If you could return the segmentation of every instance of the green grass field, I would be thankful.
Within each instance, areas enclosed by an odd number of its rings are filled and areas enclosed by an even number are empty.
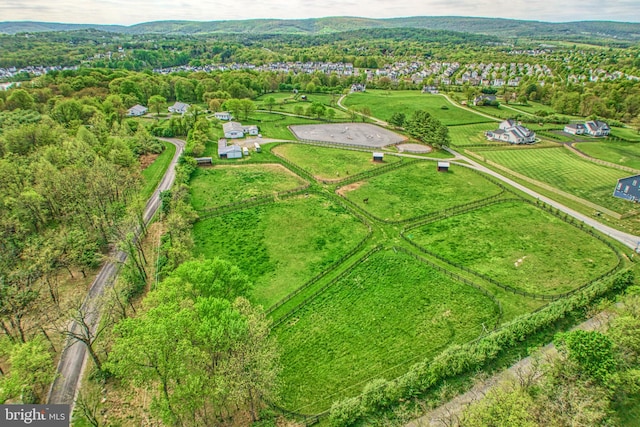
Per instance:
[[[393,378],[403,373],[413,362],[432,356],[452,343],[462,343],[477,337],[482,331],[482,323],[491,328],[497,319],[496,308],[492,300],[473,288],[454,281],[403,253],[386,250],[375,254],[318,297],[306,305],[284,324],[274,331],[282,349],[283,383],[282,404],[285,408],[306,413],[316,413],[329,408],[333,400],[359,393],[364,383],[373,378]]]
[[[425,110],[446,125],[453,125],[473,123],[492,122],[487,118],[457,107],[448,102],[444,97],[437,95],[423,94],[419,91],[397,91],[369,90],[367,92],[350,94],[342,103],[347,107],[359,107],[366,106],[370,108],[373,116],[383,120],[389,120],[392,114],[396,112],[405,113],[408,119],[415,110]]]
[[[435,161],[426,161],[404,167],[390,173],[383,174],[364,181],[346,186],[339,190],[343,194],[350,200],[377,217],[390,221],[396,221],[408,219],[429,213],[478,200],[497,194],[501,191],[499,187],[485,179],[480,175],[464,167],[453,165],[448,172],[437,172]],[[363,199],[369,199],[366,204]]]
[[[302,115],[306,115],[306,109],[315,102],[319,102],[334,111],[334,118],[343,120],[349,117],[348,113],[336,106],[340,95],[338,94],[333,95],[329,94],[306,94],[307,100],[301,100],[302,93],[297,99],[294,99],[294,93],[287,92],[266,94],[261,96],[256,100],[258,109],[267,110],[268,108],[264,101],[268,98],[272,97],[276,100],[276,104],[272,108],[272,112],[277,112],[296,113],[296,107],[303,107]]]
[[[485,151],[481,154],[486,158],[533,179],[546,183],[554,187],[617,212],[622,213],[629,211],[633,205],[623,200],[615,198],[611,195],[618,179],[629,175],[629,172],[619,170],[599,165],[583,159],[563,148],[552,149],[528,150],[507,150]]]
[[[193,225],[196,256],[201,255],[207,258],[221,257],[235,263],[247,274],[254,283],[252,298],[255,303],[269,307],[330,266],[359,243],[368,233],[367,227],[341,207],[318,196],[310,195],[286,200],[200,221]]]
[[[629,128],[611,127],[611,136],[618,137],[624,139],[628,141],[640,142],[640,134],[637,129]]]
[[[497,107],[493,106],[477,106],[469,105],[469,109],[470,108],[476,111],[496,117],[502,119],[510,119],[514,118],[514,116],[518,115],[518,112],[508,108],[504,107],[501,105]]]
[[[398,162],[401,158],[389,155],[385,156],[385,163],[376,163],[372,161],[372,154],[367,152],[362,152],[339,149],[297,144],[283,144],[274,148],[272,152],[280,155],[307,171],[316,178],[329,180],[344,179],[350,176],[383,166]]]
[[[495,121],[490,123],[455,126],[448,127],[451,140],[451,144],[454,146],[461,146],[483,144],[500,144],[500,142],[490,141],[486,138],[485,133],[486,131],[498,129],[498,125]],[[508,144],[504,143],[505,147]]]
[[[197,168],[191,179],[191,201],[194,208],[198,210],[219,206],[259,196],[290,190],[304,185],[305,181],[282,166],[277,164],[246,164],[235,166],[217,166],[210,168]]]
[[[606,272],[617,263],[616,255],[611,249],[600,241],[542,210],[523,202],[504,202],[438,221],[410,231],[406,236],[416,243],[454,262],[486,275],[506,285],[532,293],[543,294],[556,294],[566,292],[576,288]]]
[[[635,143],[604,141],[593,142],[581,143],[576,144],[576,148],[588,155],[595,158],[640,170],[640,143]]]
[[[142,197],[146,200],[152,195],[167,169],[176,151],[176,147],[172,144],[163,142],[164,150],[155,160],[154,162],[147,167],[141,172],[143,179],[143,187],[141,190]]]

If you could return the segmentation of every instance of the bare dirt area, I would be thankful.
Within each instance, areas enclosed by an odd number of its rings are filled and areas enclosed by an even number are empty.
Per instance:
[[[350,145],[356,145],[364,147],[376,148],[380,148],[406,140],[404,136],[372,124],[360,123],[336,123],[331,124],[293,125],[289,127],[298,139]]]
[[[339,188],[339,189],[335,192],[341,196],[345,196],[348,192],[356,190],[360,187],[362,186],[363,182],[358,182],[350,184],[349,184]]]
[[[139,157],[140,164],[141,168],[139,169],[143,170],[145,169],[155,161],[159,155],[160,154],[146,154]]]
[[[430,146],[419,144],[411,143],[406,144],[400,144],[396,146],[399,152],[403,152],[419,154],[429,153],[432,152],[432,148]]]

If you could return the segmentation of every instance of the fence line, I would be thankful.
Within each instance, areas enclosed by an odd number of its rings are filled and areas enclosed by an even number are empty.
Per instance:
[[[489,202],[485,206],[510,201],[516,201],[528,203],[552,214],[566,223],[578,228],[599,240],[611,249],[615,253],[617,260],[616,265],[609,270],[592,280],[570,291],[564,293],[547,295],[527,292],[502,283],[484,274],[471,269],[459,263],[452,261],[417,244],[405,236],[405,232],[443,218],[436,218],[412,225],[408,228],[401,231],[401,237],[418,250],[443,262],[481,278],[486,281],[507,291],[512,293],[530,298],[551,301],[569,296],[589,286],[595,282],[610,276],[620,269],[622,258],[614,246],[604,238],[594,232],[590,229],[585,229],[583,223],[576,224],[574,220],[569,220],[567,215],[562,216],[558,210],[542,202],[538,201],[535,203],[526,199],[504,199]],[[450,216],[462,214],[478,208],[470,208],[465,210],[453,213]]]
[[[295,307],[273,323],[272,329],[278,327],[309,302],[317,297],[352,271],[355,267],[364,262],[373,254],[382,249],[382,246],[378,245],[369,251],[364,255],[349,266],[341,273],[311,295],[306,298]]]

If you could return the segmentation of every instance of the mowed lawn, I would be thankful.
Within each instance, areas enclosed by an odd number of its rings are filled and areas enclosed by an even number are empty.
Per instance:
[[[210,258],[220,257],[236,264],[247,274],[254,283],[252,298],[255,303],[269,307],[330,266],[364,239],[368,232],[367,227],[341,207],[319,196],[310,195],[306,197],[294,198],[200,221],[193,225],[193,235],[195,243],[195,255]]]
[[[497,320],[497,310],[493,301],[475,289],[457,282],[403,253],[386,250],[374,254],[322,294],[307,304],[290,319],[273,331],[280,345],[283,384],[281,405],[290,410],[313,414],[327,409],[334,400],[359,393],[366,382],[375,378],[394,378],[404,373],[411,364],[425,358],[433,356],[452,343],[463,343],[475,338],[482,332],[482,324],[491,329]]]
[[[613,163],[633,168],[640,170],[640,143],[633,143],[608,141],[606,142],[591,142],[579,143],[575,145],[577,149],[592,157]]]
[[[298,144],[283,144],[274,148],[272,152],[280,155],[302,168],[318,179],[335,180],[344,179],[354,175],[400,161],[399,157],[389,155],[385,156],[383,163],[372,161],[372,154],[368,152],[362,152],[340,149]]]
[[[372,178],[342,187],[338,192],[348,199],[377,217],[389,221],[396,221],[405,220],[429,213],[438,211],[482,199],[500,193],[501,189],[481,175],[461,166],[452,165],[448,172],[437,172],[436,162],[430,161],[425,161],[406,166]]]
[[[353,93],[344,98],[343,105],[347,107],[359,108],[365,106],[370,108],[372,115],[380,119],[387,121],[391,118],[392,114],[397,112],[406,114],[408,119],[414,111],[425,110],[446,125],[453,125],[473,123],[491,122],[492,120],[474,113],[457,107],[448,102],[442,95],[423,94],[419,91],[398,91],[368,90],[363,93]]]
[[[294,174],[283,166],[278,164],[248,164],[235,166],[217,166],[209,168],[197,168],[191,180],[191,199],[193,207],[198,210],[224,205],[254,197],[263,196],[293,189],[304,185],[306,181]]]
[[[451,144],[454,146],[463,146],[485,144],[501,144],[501,142],[491,141],[486,138],[485,133],[490,130],[494,130],[498,129],[498,122],[493,122],[489,123],[453,126],[448,127],[451,140]],[[506,146],[508,143],[502,143]]]
[[[617,264],[617,258],[614,252],[602,242],[575,227],[536,207],[523,202],[510,201],[488,206],[466,213],[431,223],[407,233],[407,237],[417,244],[454,262],[486,275],[506,285],[529,292],[546,295],[564,293],[580,286],[604,273]]]
[[[507,150],[483,151],[483,156],[512,170],[536,180],[546,183],[556,188],[617,212],[622,213],[629,211],[633,205],[623,200],[614,198],[612,194],[619,178],[629,176],[628,172],[600,165],[581,158],[562,147],[555,148],[532,150]]]

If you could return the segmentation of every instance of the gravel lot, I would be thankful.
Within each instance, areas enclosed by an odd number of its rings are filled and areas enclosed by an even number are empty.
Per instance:
[[[294,125],[290,126],[291,130],[298,139],[326,142],[338,144],[356,145],[365,147],[378,148],[397,143],[407,139],[403,136],[375,125],[363,123],[337,123],[335,124],[301,125]]]

